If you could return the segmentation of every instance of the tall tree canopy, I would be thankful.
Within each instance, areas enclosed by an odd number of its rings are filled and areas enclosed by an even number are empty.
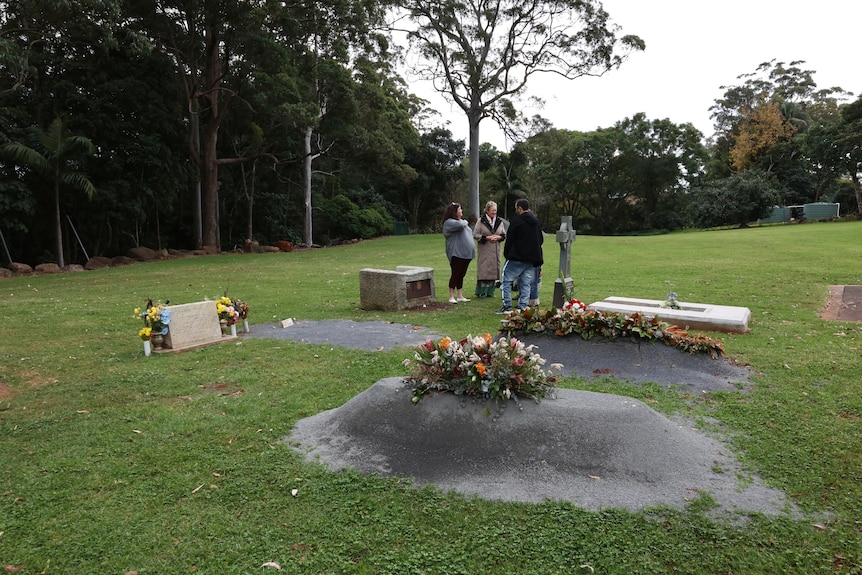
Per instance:
[[[773,60],[759,65],[755,71],[739,76],[740,84],[731,86],[723,86],[724,93],[711,108],[717,136],[708,173],[713,180],[750,170],[759,170],[775,175],[784,203],[800,203],[818,199],[823,190],[829,188],[829,182],[824,180],[835,176],[805,153],[806,141],[812,133],[822,133],[821,126],[834,124],[839,118],[838,110],[840,103],[850,95],[838,86],[818,90],[813,71],[802,68],[803,61],[795,61],[787,64]]]
[[[579,229],[587,229],[600,234],[613,234],[662,229],[678,229],[687,224],[685,213],[688,191],[702,176],[707,153],[701,142],[702,134],[690,124],[677,125],[667,120],[650,120],[642,113],[616,123],[613,127],[586,133],[552,129],[536,135],[515,146],[512,156],[523,156],[520,180],[528,188],[531,198],[541,198],[536,203],[537,212],[554,216],[571,215]]]
[[[620,29],[611,23],[599,0],[539,0],[532,2],[513,0],[399,0],[398,5],[403,8],[416,27],[409,31],[410,40],[424,60],[417,70],[424,77],[432,80],[435,88],[454,102],[465,113],[469,125],[470,215],[479,216],[479,127],[482,120],[490,117],[502,122],[508,100],[523,93],[531,76],[541,72],[550,72],[571,79],[587,75],[600,75],[621,65],[631,50],[644,50],[644,42],[635,35],[616,36]]]

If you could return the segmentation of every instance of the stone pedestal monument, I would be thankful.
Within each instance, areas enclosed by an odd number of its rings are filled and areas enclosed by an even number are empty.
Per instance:
[[[556,240],[560,245],[559,275],[555,282],[554,289],[553,304],[555,308],[561,308],[566,300],[572,295],[574,288],[570,270],[571,266],[571,244],[575,241],[576,233],[572,225],[572,216],[562,216],[560,228],[556,233]]]

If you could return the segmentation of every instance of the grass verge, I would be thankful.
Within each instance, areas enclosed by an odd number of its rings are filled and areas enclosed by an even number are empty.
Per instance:
[[[565,380],[565,387],[634,395],[665,412],[718,421],[729,431],[746,467],[788,494],[812,518],[799,521],[754,516],[739,524],[716,523],[708,517],[708,499],[695,499],[685,512],[661,509],[637,514],[614,509],[592,514],[560,501],[531,505],[483,501],[412,486],[409,480],[331,473],[304,461],[279,441],[298,419],[340,405],[383,377],[406,374],[401,363],[410,350],[367,352],[273,340],[248,339],[178,354],[144,357],[132,311],[149,297],[181,303],[217,297],[225,291],[250,303],[252,324],[287,318],[379,320],[421,325],[455,337],[497,329],[499,300],[477,300],[438,312],[366,312],[359,309],[358,269],[423,264],[436,269],[437,297],[445,300],[448,269],[440,236],[397,236],[336,248],[285,254],[235,255],[166,261],[76,274],[14,278],[0,281],[0,563],[23,573],[253,573],[270,561],[293,573],[457,574],[478,573],[860,573],[862,562],[862,325],[820,320],[830,284],[862,284],[862,223],[800,225],[624,238],[579,237],[573,247],[572,269],[578,298],[590,302],[614,295],[663,299],[671,289],[683,300],[750,307],[753,333],[722,336],[729,354],[758,372],[748,393],[715,393],[698,397],[606,380]],[[548,241],[542,301],[551,302],[558,250]]]

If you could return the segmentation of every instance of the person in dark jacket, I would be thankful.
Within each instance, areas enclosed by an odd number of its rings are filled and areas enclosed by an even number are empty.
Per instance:
[[[516,278],[520,287],[519,293],[518,308],[525,309],[529,307],[530,287],[533,283],[538,268],[543,265],[543,233],[538,220],[531,210],[528,200],[522,198],[515,201],[515,210],[516,214],[511,220],[507,233],[504,249],[504,256],[506,260],[503,270],[503,277],[501,286],[503,306],[498,313],[504,314],[512,311],[512,285]]]

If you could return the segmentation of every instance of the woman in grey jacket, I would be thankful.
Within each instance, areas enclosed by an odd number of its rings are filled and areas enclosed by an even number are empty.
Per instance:
[[[443,234],[445,238],[446,255],[450,263],[451,273],[449,283],[449,290],[450,294],[449,303],[466,302],[470,300],[465,298],[463,292],[463,282],[470,262],[475,256],[475,246],[472,233],[468,222],[462,218],[463,212],[460,204],[453,202],[446,207],[443,217]]]

